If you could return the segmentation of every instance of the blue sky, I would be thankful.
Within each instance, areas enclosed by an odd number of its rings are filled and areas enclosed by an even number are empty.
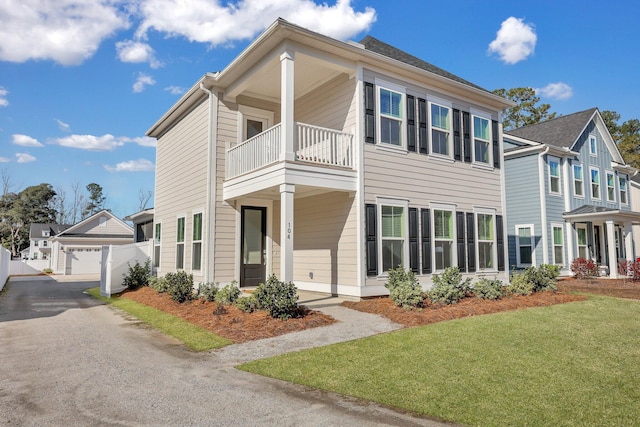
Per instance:
[[[206,72],[221,70],[254,38],[278,17],[343,40],[358,40],[369,34],[490,90],[526,86],[536,88],[543,101],[551,104],[553,110],[563,115],[593,107],[620,112],[623,121],[639,117],[640,26],[636,23],[639,9],[634,1],[611,1],[594,7],[583,1],[484,1],[462,0],[444,5],[434,1],[370,1],[252,0],[237,1],[201,0],[6,0],[0,3],[0,168],[13,185],[13,192],[44,182],[65,193],[68,204],[74,184],[100,183],[107,197],[106,205],[120,218],[139,210],[139,193],[154,190],[155,141],[143,135],[177,99]]]

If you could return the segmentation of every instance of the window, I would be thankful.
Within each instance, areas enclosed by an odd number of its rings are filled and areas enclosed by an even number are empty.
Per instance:
[[[493,257],[494,249],[494,231],[493,220],[494,216],[490,214],[477,213],[478,244],[478,269],[493,269],[494,267]]]
[[[47,241],[46,240],[41,243],[43,243],[43,247],[47,247]]]
[[[578,252],[578,257],[588,259],[587,233],[586,226],[582,224],[578,224],[576,227],[577,234]]]
[[[548,157],[549,171],[549,189],[550,193],[555,194],[561,194],[560,187],[560,166],[559,159],[552,157]]]
[[[106,227],[107,219],[106,217],[100,217],[99,220],[99,226],[102,227]]]
[[[444,270],[445,268],[453,266],[453,243],[454,239],[453,212],[444,210],[433,210],[434,222],[435,270]]]
[[[597,156],[597,141],[595,136],[590,135],[589,138],[589,149],[590,155],[595,156]]]
[[[491,133],[490,122],[489,120],[478,116],[473,116],[474,153],[474,161],[489,164],[490,162],[490,137]]]
[[[627,179],[623,177],[619,177],[620,198],[620,203],[623,204],[628,204],[627,195]]]
[[[516,225],[517,251],[517,266],[525,266],[534,265],[533,260],[534,237],[533,225]]]
[[[38,254],[36,251],[33,255],[33,260],[37,260],[38,258]]]
[[[431,103],[431,136],[432,152],[450,157],[450,147],[451,112],[450,108]]]
[[[599,170],[596,168],[591,168],[590,172],[591,174],[591,195],[593,199],[600,199],[600,179]]]
[[[404,207],[398,206],[387,206],[383,205],[381,208],[381,239],[382,261],[382,267],[384,272],[399,266],[404,266],[404,247],[405,225],[405,211]]]
[[[161,237],[161,223],[156,223],[155,225],[154,244],[154,266],[157,268],[161,267],[160,266],[160,259]]]
[[[610,172],[606,172],[607,197],[607,201],[610,202],[615,202],[615,177],[614,173]]]
[[[176,269],[184,269],[184,259],[185,253],[184,249],[185,231],[185,220],[184,216],[177,219],[176,256]]]
[[[193,232],[192,255],[192,270],[201,270],[202,260],[202,213],[197,213],[193,215]]]
[[[35,240],[34,241],[34,247],[38,247],[39,245],[39,241]]]
[[[576,164],[573,165],[574,185],[574,192],[575,196],[580,197],[584,197],[584,186],[583,169],[582,165]]]
[[[403,102],[404,94],[381,87],[379,89],[380,138],[380,142],[383,143],[398,146],[402,146],[403,111]]]
[[[561,224],[552,224],[552,231],[553,253],[553,264],[564,265],[564,249],[563,228]]]

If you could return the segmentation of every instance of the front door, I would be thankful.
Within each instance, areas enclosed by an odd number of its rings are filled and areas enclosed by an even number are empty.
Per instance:
[[[594,225],[594,254],[596,261],[598,264],[602,264],[601,240],[601,227],[598,225]]]
[[[248,207],[246,206],[241,208],[241,259],[240,286],[244,287],[251,286],[257,286],[261,283],[265,283],[266,263],[266,207]]]

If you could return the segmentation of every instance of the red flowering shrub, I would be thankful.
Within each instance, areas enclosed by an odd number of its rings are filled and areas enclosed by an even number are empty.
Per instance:
[[[571,265],[571,270],[574,274],[576,278],[581,279],[595,277],[598,275],[598,270],[596,264],[591,260],[586,259],[582,258],[575,258]]]
[[[632,261],[628,261],[624,260],[619,262],[618,268],[618,272],[621,276],[632,279],[634,281],[640,280],[640,263],[638,260]]]

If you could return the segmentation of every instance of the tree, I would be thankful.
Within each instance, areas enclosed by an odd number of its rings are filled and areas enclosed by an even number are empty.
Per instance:
[[[69,224],[74,224],[78,222],[82,217],[82,213],[84,209],[85,203],[85,198],[80,187],[80,183],[76,181],[71,187],[73,195],[73,200],[72,205],[70,211]]]
[[[146,209],[146,207],[153,195],[153,192],[150,190],[144,191],[143,189],[139,189],[139,211]]]
[[[506,110],[506,114],[503,120],[503,129],[508,130],[515,129],[524,126],[538,123],[555,118],[557,114],[549,112],[551,107],[550,104],[541,104],[536,106],[540,101],[540,97],[536,96],[535,89],[528,87],[519,87],[521,88],[501,89],[497,89],[492,92],[500,96],[517,103],[517,105]]]
[[[104,203],[107,197],[103,195],[103,189],[99,184],[95,183],[91,183],[86,186],[86,188],[89,193],[89,201],[85,206],[83,212],[83,218],[90,216],[103,209],[104,209]]]
[[[636,168],[640,168],[640,120],[636,119],[631,119],[619,125],[618,122],[621,116],[615,111],[607,110],[600,113],[614,141],[617,145],[620,152],[626,163]]]

